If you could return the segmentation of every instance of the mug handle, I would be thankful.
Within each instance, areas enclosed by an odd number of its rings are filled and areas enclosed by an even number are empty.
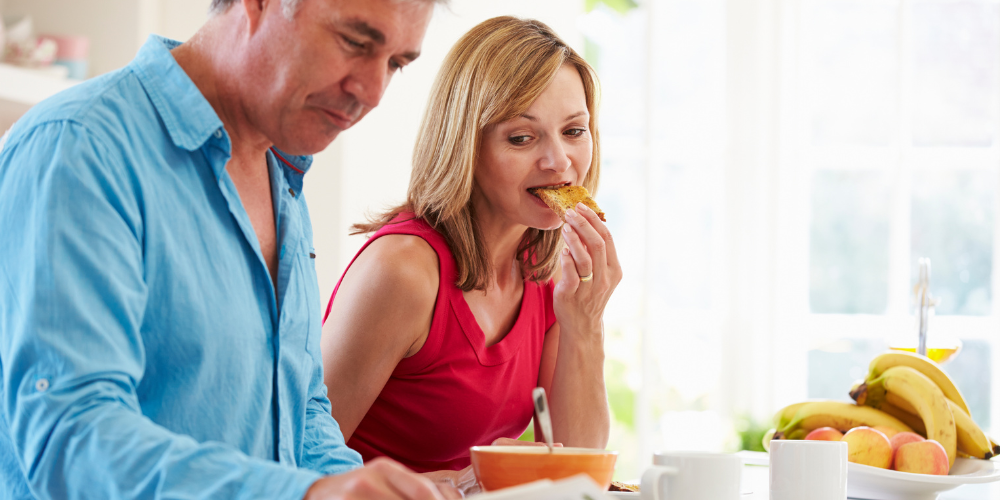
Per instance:
[[[641,500],[665,500],[662,495],[660,488],[661,481],[659,480],[664,476],[674,476],[678,474],[678,469],[673,467],[653,465],[643,473],[640,484]]]

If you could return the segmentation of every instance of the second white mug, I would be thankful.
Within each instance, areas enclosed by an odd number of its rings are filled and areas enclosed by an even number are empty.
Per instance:
[[[643,473],[640,486],[642,500],[740,500],[742,461],[740,457],[730,454],[694,452],[659,452],[654,454],[652,467]]]
[[[769,468],[771,500],[845,500],[847,495],[848,455],[848,443],[839,441],[771,440],[770,445],[770,464]]]

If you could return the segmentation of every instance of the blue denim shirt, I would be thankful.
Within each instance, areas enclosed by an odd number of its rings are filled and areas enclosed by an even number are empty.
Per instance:
[[[225,168],[232,146],[217,114],[169,53],[178,43],[152,36],[128,67],[78,85],[36,106],[11,128],[0,156],[0,497],[20,499],[231,498],[300,499],[317,477],[361,467],[360,455],[347,448],[326,397],[320,352],[321,318],[309,216],[300,188],[311,158],[294,157],[272,150],[268,158],[280,256],[276,294],[250,219]]]

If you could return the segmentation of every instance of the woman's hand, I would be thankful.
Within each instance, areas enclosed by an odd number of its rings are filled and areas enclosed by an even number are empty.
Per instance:
[[[554,289],[554,310],[563,334],[593,335],[600,339],[602,331],[602,318],[605,307],[612,293],[622,278],[622,272],[610,231],[592,210],[579,202],[576,209],[567,211],[562,233],[566,245],[560,257],[562,276]]]

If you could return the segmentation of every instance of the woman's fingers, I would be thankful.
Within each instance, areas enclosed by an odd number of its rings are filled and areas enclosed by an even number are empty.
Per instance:
[[[621,278],[621,267],[619,262],[615,245],[610,231],[607,226],[597,215],[594,211],[582,203],[578,203],[577,208],[577,213],[589,222],[590,227],[581,231],[581,235],[588,247],[597,246],[603,250],[604,257],[601,259],[595,255],[594,259],[600,274],[602,266],[598,262],[604,262],[607,267],[609,276],[613,285],[618,283]],[[587,238],[587,235],[595,239],[591,240]],[[593,233],[585,230],[592,229]]]
[[[568,223],[563,225],[563,238],[576,266],[574,271],[570,274],[564,274],[563,278],[582,277],[593,275],[594,269],[594,263],[588,250],[581,238],[575,227]],[[567,220],[571,219],[567,214]],[[579,215],[574,216],[579,219]]]
[[[603,277],[607,264],[606,247],[606,243],[586,216],[584,211],[577,211],[582,207],[592,214],[594,213],[582,204],[577,204],[578,209],[567,211],[566,218],[568,225],[572,225],[574,231],[587,249],[588,255],[593,265],[590,269],[598,279]]]
[[[578,288],[581,283],[577,277],[579,272],[571,254],[568,248],[564,247],[560,253],[560,263],[562,274],[562,278],[556,286],[570,294],[574,293]]]
[[[606,252],[609,266],[618,264],[618,258],[611,233],[607,226],[597,215],[592,209],[582,203],[578,203],[578,213],[582,215],[587,219],[598,234],[605,243]]]

